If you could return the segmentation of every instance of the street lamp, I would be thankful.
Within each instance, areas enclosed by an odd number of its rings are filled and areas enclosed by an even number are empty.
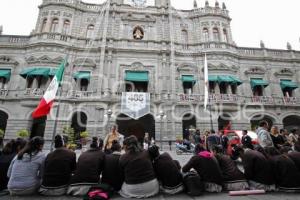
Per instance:
[[[165,115],[164,111],[161,110],[159,113],[160,121],[160,147],[161,151],[163,146],[162,145],[162,135],[163,129],[162,125],[163,119]]]
[[[107,133],[109,133],[110,123],[110,119],[112,115],[112,110],[110,109],[108,109],[106,113],[108,119],[107,126],[106,131],[107,129]]]

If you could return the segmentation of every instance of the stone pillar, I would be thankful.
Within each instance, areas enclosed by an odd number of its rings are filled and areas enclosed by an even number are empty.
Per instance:
[[[227,84],[227,94],[232,94],[232,89],[230,84]]]
[[[220,94],[220,90],[219,83],[217,82],[215,82],[215,94]]]

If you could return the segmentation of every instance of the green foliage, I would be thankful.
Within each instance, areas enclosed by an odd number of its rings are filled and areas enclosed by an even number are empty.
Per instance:
[[[66,127],[63,127],[63,134],[68,136],[68,144],[75,144],[75,137],[74,133],[75,133],[74,129],[68,126],[64,126]]]
[[[17,136],[23,138],[29,137],[29,131],[25,129],[21,129],[23,130],[19,130],[17,133]]]
[[[0,138],[4,138],[4,132],[1,128],[0,131]]]
[[[85,138],[89,137],[89,133],[86,131],[80,133],[80,138]]]

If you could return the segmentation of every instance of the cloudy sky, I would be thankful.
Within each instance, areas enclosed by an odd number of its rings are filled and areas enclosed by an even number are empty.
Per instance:
[[[232,18],[232,30],[234,39],[239,46],[252,47],[259,47],[260,40],[264,41],[266,47],[271,48],[285,49],[288,41],[292,44],[293,49],[300,50],[300,44],[299,40],[300,34],[300,0],[219,0],[220,5],[225,2]],[[23,35],[28,35],[35,26],[38,13],[38,5],[40,5],[43,0],[0,0],[0,25],[3,25],[4,30],[3,34]],[[171,0],[173,6],[179,9],[190,9],[193,5],[193,0]],[[84,0],[85,2],[94,3],[99,3],[104,1],[102,0]],[[204,6],[205,0],[197,0],[199,6]],[[210,4],[214,5],[215,0],[209,0]],[[153,0],[150,0],[150,5]]]

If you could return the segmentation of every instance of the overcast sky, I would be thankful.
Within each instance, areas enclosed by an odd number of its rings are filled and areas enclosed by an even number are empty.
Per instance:
[[[232,18],[231,28],[232,26],[233,37],[238,46],[249,47],[259,47],[260,40],[263,40],[267,48],[271,48],[286,49],[286,43],[289,41],[294,49],[300,50],[300,44],[299,40],[300,34],[300,0],[219,0],[221,6],[223,2],[225,2]],[[3,34],[23,35],[28,35],[35,26],[36,21],[38,14],[38,5],[41,4],[42,0],[0,0],[0,25],[3,25],[4,30]],[[193,0],[171,0],[173,6],[179,9],[190,9],[193,5]],[[102,0],[84,0],[85,2],[94,3],[99,3],[104,1]],[[205,0],[197,0],[199,6],[203,7]],[[210,5],[214,5],[215,0],[210,0]]]

